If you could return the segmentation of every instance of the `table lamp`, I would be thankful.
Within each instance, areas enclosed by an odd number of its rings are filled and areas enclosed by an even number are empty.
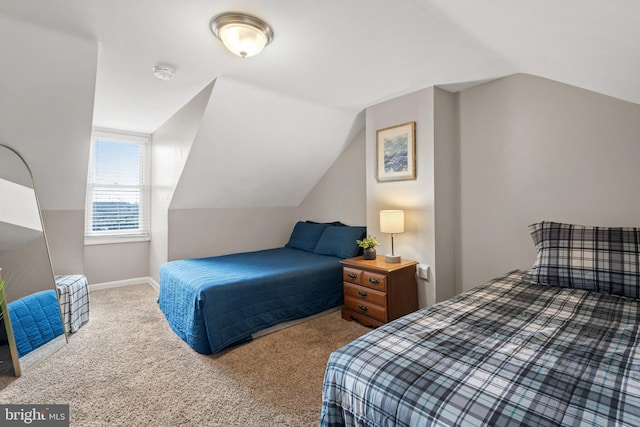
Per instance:
[[[400,233],[404,232],[404,210],[380,210],[380,231],[383,233],[391,233],[391,254],[385,255],[385,261],[388,263],[401,263],[401,256],[394,253],[394,234]]]

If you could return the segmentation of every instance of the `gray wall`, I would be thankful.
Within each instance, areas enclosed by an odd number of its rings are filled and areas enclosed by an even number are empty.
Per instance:
[[[407,214],[406,232],[395,239],[398,254],[433,265],[438,301],[515,268],[529,268],[536,254],[527,231],[528,224],[544,219],[585,224],[640,226],[640,202],[635,196],[640,178],[636,160],[640,157],[640,106],[549,80],[526,75],[516,75],[465,90],[456,95],[431,87],[367,108],[366,130],[355,138],[298,207],[215,209],[166,209],[194,134],[202,106],[194,105],[185,122],[169,123],[154,135],[154,213],[151,245],[144,243],[83,247],[83,210],[44,209],[43,216],[56,274],[85,273],[92,283],[151,275],[157,279],[158,266],[166,259],[212,255],[284,245],[296,219],[341,220],[350,224],[366,223],[370,233],[378,236],[383,243],[380,253],[390,250],[390,237],[379,233],[378,210],[403,207]],[[378,183],[375,177],[375,130],[413,120],[417,121],[417,181]],[[421,306],[426,301],[421,289]]]
[[[400,208],[406,211],[406,231],[396,237],[396,253],[432,265],[437,301],[442,300],[516,268],[529,269],[535,258],[535,250],[527,229],[528,224],[544,219],[590,225],[619,226],[640,226],[640,200],[635,196],[640,176],[637,160],[640,156],[640,106],[554,81],[528,75],[518,74],[452,94],[437,88],[428,88],[378,104],[367,109],[366,161],[367,223],[370,232],[383,241],[379,252],[389,251],[389,236],[379,233],[378,214],[380,209]],[[375,179],[376,130],[413,120],[417,122],[417,180],[379,183]],[[419,289],[420,305],[425,305],[424,289]]]
[[[121,243],[112,244],[84,245],[84,210],[44,210],[42,213],[54,274],[84,274],[90,284],[109,282],[149,276],[149,242]]]
[[[84,210],[79,210],[42,211],[49,250],[55,274],[84,274],[90,284],[109,282],[149,276],[149,242],[121,243],[112,244],[84,245]]]
[[[90,284],[101,283],[145,277],[149,276],[149,242],[135,242],[131,243],[107,244],[88,245],[84,247],[84,273]]]
[[[428,88],[366,108],[366,183],[368,232],[377,237],[381,243],[378,254],[391,253],[391,236],[379,231],[379,211],[385,209],[403,209],[405,213],[405,232],[395,236],[395,252],[404,258],[411,259],[430,265],[432,269],[431,282],[435,286],[437,302],[446,299],[456,294],[453,244],[455,228],[450,217],[454,214],[456,203],[456,182],[447,180],[450,175],[455,178],[456,146],[456,96],[434,88]],[[376,176],[376,131],[410,121],[416,121],[416,180],[385,182],[378,182]],[[427,305],[426,288],[418,287],[419,306]],[[438,201],[439,210],[435,209]]]
[[[338,220],[348,225],[366,225],[365,156],[365,133],[363,128],[316,185],[296,211],[296,218],[321,222],[328,222]]]
[[[0,265],[2,268],[2,276],[6,281],[5,293],[7,301],[11,302],[17,299],[33,293],[44,290],[55,289],[55,285],[45,244],[44,237],[40,236],[32,240],[24,242],[23,245],[18,244],[14,250],[5,252],[0,255]]]
[[[284,246],[288,239],[295,220],[295,208],[284,207],[282,208],[245,208],[211,209],[170,209],[168,226],[169,260],[194,257],[203,257],[250,251]]]
[[[436,297],[438,301],[449,298],[461,291],[457,286],[456,269],[458,256],[456,251],[458,240],[460,177],[459,162],[459,112],[458,95],[450,93],[438,88],[434,88],[434,102],[433,106],[434,122],[434,190],[435,200],[434,204],[435,242],[436,278],[438,285],[436,291]]]
[[[350,225],[365,225],[364,178],[364,135],[362,131],[354,139],[319,181],[300,206],[294,207],[226,208],[222,209],[170,209],[168,215],[168,260],[190,257],[201,257],[264,249],[283,246],[287,242],[296,220],[332,221],[339,220]]]
[[[498,275],[516,268],[529,269],[535,260],[535,251],[527,229],[529,224],[542,220],[551,220],[589,225],[614,226],[640,226],[640,200],[637,196],[640,179],[640,106],[560,83],[528,75],[519,74],[460,92],[460,175],[461,179],[460,220],[461,245],[457,276],[460,288],[466,290]]]
[[[42,215],[54,272],[56,274],[64,275],[69,274],[84,274],[84,210],[60,210],[54,211],[44,210]]]

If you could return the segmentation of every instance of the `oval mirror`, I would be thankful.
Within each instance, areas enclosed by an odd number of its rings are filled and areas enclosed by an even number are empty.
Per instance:
[[[55,285],[55,280],[38,201],[30,169],[20,154],[10,147],[0,142],[0,284],[4,284],[0,290],[0,376],[20,376],[23,370],[43,359],[67,343]]]

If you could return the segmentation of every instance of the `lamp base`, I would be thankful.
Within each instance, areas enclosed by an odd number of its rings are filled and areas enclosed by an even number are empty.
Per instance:
[[[387,254],[386,256],[385,254],[385,262],[390,263],[400,263],[401,261],[401,256],[399,255],[391,255]]]

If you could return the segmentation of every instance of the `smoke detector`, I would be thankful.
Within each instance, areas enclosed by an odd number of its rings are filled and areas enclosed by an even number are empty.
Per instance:
[[[157,65],[153,67],[153,75],[157,78],[161,80],[169,80],[173,79],[175,73],[175,69],[173,67],[166,65]]]

